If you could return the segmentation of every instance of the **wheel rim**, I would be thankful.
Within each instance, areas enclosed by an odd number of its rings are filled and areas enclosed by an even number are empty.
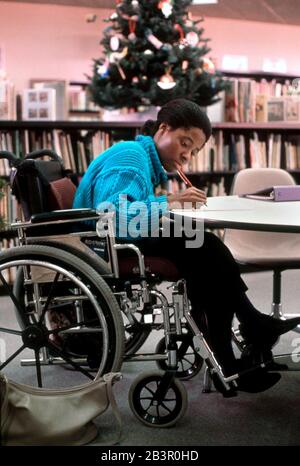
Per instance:
[[[162,377],[158,375],[154,375],[143,379],[138,382],[132,394],[132,402],[133,408],[137,416],[145,423],[149,425],[166,425],[173,422],[180,415],[182,408],[182,397],[179,389],[174,381],[171,384],[163,400],[159,401],[155,400],[155,396]]]
[[[81,279],[58,265],[37,260],[23,259],[6,262],[0,265],[0,279],[7,292],[4,305],[0,314],[0,370],[5,372],[7,376],[19,382],[46,387],[56,388],[64,386],[79,385],[93,379],[101,373],[107,357],[107,351],[109,338],[107,326],[100,306],[90,289]],[[66,345],[67,340],[71,337],[84,335],[96,335],[97,347],[102,357],[98,372],[91,371],[87,364],[88,348],[85,354],[75,357]],[[76,311],[76,320],[63,325],[54,327],[49,322],[49,312],[56,305],[63,303],[72,306],[72,311]],[[22,267],[27,275],[24,302],[18,300],[8,282],[8,278],[15,274],[18,267]],[[88,306],[92,306],[93,314],[93,321],[83,314],[80,321],[80,310]],[[20,330],[14,312],[15,307],[24,317],[24,328]],[[54,278],[52,282],[47,279],[36,280],[32,276],[39,271],[41,276],[49,272]],[[35,360],[35,366],[30,367],[21,365],[22,357]],[[67,290],[67,297],[57,293],[61,289]],[[44,366],[41,356],[47,357],[48,364]],[[69,370],[66,378],[65,367],[74,369],[73,374]],[[58,339],[62,344],[58,345]]]

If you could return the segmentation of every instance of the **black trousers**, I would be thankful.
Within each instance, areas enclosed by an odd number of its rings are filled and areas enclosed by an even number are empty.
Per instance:
[[[216,356],[221,364],[225,365],[229,372],[234,369],[234,357],[231,344],[231,330],[233,315],[237,313],[241,321],[243,315],[251,314],[252,308],[248,305],[249,301],[245,299],[247,287],[240,276],[239,269],[230,251],[218,237],[212,233],[204,232],[204,244],[198,248],[186,248],[186,237],[150,238],[144,238],[136,242],[145,255],[165,257],[173,261],[180,273],[181,277],[186,279],[188,295],[192,306],[192,316],[209,341]]]

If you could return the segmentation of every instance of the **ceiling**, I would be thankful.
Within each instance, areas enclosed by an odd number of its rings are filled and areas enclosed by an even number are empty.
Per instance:
[[[269,22],[285,24],[300,25],[300,0],[219,0],[218,4],[198,5],[191,6],[191,10],[195,15],[208,16],[245,20]],[[22,0],[9,0],[15,2],[22,3],[53,4],[79,6],[91,8],[109,8],[114,9],[116,4],[116,0],[28,0],[25,2]]]

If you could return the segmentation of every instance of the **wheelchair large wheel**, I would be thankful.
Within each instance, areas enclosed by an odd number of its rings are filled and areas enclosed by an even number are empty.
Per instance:
[[[182,335],[182,340],[178,341],[177,344],[178,349],[177,353],[178,363],[178,369],[176,373],[176,377],[182,380],[188,380],[197,375],[200,371],[203,365],[203,358],[196,352],[193,344],[193,340],[191,335],[187,333]],[[158,343],[156,347],[156,354],[166,354],[166,347],[165,338],[162,338]],[[159,360],[155,362],[160,370],[167,371],[167,360]]]
[[[187,393],[185,387],[178,379],[174,378],[163,397],[157,397],[157,392],[160,384],[164,376],[164,372],[150,372],[146,374],[142,374],[132,383],[129,393],[129,403],[132,411],[137,418],[144,424],[151,427],[171,427],[183,416],[187,408]]]
[[[151,331],[151,327],[144,323],[144,318],[143,311],[138,310],[134,315],[122,312],[125,330],[125,354],[130,355],[135,354],[138,350],[146,341]],[[56,238],[49,240],[50,239],[30,238],[30,244],[34,244],[53,247],[60,249],[76,256],[92,267],[97,273],[105,279],[105,276],[110,274],[110,269],[105,261],[101,258],[95,255],[91,255],[79,248],[71,244],[64,242],[58,242]],[[18,286],[18,278],[16,281],[16,286]],[[20,281],[22,284],[22,279]]]
[[[5,292],[0,312],[0,369],[9,377],[19,382],[46,387],[63,387],[73,385],[78,385],[107,372],[118,371],[122,363],[124,351],[124,329],[118,304],[111,290],[101,277],[88,265],[77,257],[59,249],[45,246],[24,246],[11,249],[0,255],[0,281]]]

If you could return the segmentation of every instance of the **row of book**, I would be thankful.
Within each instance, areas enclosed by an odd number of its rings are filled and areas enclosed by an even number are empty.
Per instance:
[[[10,80],[6,79],[0,77],[0,120],[16,120],[16,101],[15,86]]]
[[[13,222],[17,220],[22,218],[21,209],[14,196],[11,196],[10,187],[8,183],[1,188],[0,207],[0,217],[2,220],[1,228],[7,228]]]
[[[300,136],[283,136],[279,134],[269,133],[263,140],[255,131],[248,138],[243,134],[236,134],[224,135],[223,130],[217,130],[212,136],[206,145],[196,156],[192,158],[187,168],[189,172],[203,172],[236,171],[248,167],[256,168],[265,167],[293,169],[300,169]],[[23,157],[31,151],[47,148],[53,150],[62,157],[66,168],[78,173],[84,173],[92,160],[118,140],[122,135],[118,129],[118,133],[102,131],[91,132],[82,130],[78,130],[75,134],[56,129],[37,131],[24,129],[26,130],[0,131],[0,150],[7,150],[14,153],[19,157]],[[0,158],[0,176],[8,176],[10,172],[8,161]]]
[[[225,93],[225,101],[224,120],[230,122],[281,122],[300,122],[300,90],[287,81],[284,85],[275,81],[269,82],[265,80],[258,82],[252,79],[246,79],[228,79],[228,87]]]
[[[224,141],[224,135],[222,130],[215,132],[203,149],[194,157],[192,157],[187,169],[191,172],[206,172],[229,171],[235,171],[243,169],[247,167],[254,168],[264,168],[268,167],[273,168],[300,169],[300,136],[290,136],[284,140],[282,135],[270,133],[263,140],[259,137],[257,132],[253,132],[251,136],[247,138],[242,134],[239,135],[231,134]]]
[[[100,131],[93,133],[82,130],[78,131],[75,138],[69,133],[58,129],[37,131],[24,129],[26,130],[4,131],[0,131],[0,150],[6,150],[14,153],[17,157],[21,158],[34,150],[49,149],[53,150],[63,158],[65,167],[79,173],[85,172],[90,162],[98,155],[113,144],[113,137],[111,133]],[[4,159],[0,159],[0,176],[8,176],[10,172],[8,161]]]
[[[91,95],[88,90],[87,86],[78,84],[76,85],[69,86],[68,91],[69,111],[98,111],[100,110],[91,99]]]
[[[202,186],[200,182],[194,183],[197,187],[205,191],[207,196],[211,197],[212,196],[223,196],[227,194],[225,187],[225,178],[222,176],[218,182],[205,181]],[[176,176],[170,176],[170,177],[166,184],[163,188],[159,185],[156,189],[156,196],[162,193],[175,193],[187,189],[185,184],[180,180],[177,179]]]

